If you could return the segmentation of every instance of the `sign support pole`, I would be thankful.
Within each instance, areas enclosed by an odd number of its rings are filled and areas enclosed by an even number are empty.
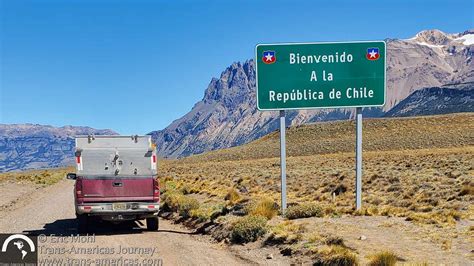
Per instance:
[[[280,121],[280,155],[281,177],[281,211],[282,215],[284,215],[287,207],[286,188],[286,135],[285,114],[285,110],[280,110],[280,115],[279,113]]]
[[[361,209],[362,201],[362,197],[361,199],[362,193],[362,108],[357,106],[356,111],[356,210],[360,210]]]

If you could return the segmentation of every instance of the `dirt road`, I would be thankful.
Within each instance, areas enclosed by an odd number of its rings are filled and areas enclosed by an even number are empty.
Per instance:
[[[230,265],[253,264],[286,264],[283,258],[266,261],[265,255],[261,255],[261,251],[248,251],[247,255],[233,253],[223,244],[213,243],[206,236],[196,235],[184,228],[163,219],[160,220],[160,230],[156,232],[149,232],[144,230],[144,225],[139,223],[133,223],[117,225],[98,223],[95,237],[83,237],[74,241],[81,243],[71,243],[74,239],[64,236],[77,235],[72,193],[73,182],[65,180],[52,186],[34,190],[16,201],[7,208],[3,207],[0,217],[0,233],[30,233],[49,236],[39,238],[39,260],[44,264],[61,262],[53,259],[61,259],[63,263],[79,263],[86,264],[91,261],[93,266],[96,259],[102,259],[103,264],[112,259],[147,264],[151,263],[167,265]],[[0,186],[0,196],[3,190],[12,189],[12,186]]]

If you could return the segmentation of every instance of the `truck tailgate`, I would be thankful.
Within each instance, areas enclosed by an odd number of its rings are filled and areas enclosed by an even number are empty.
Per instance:
[[[92,179],[86,178],[82,179],[82,191],[84,198],[83,197],[84,202],[105,201],[152,201],[153,199],[154,179],[151,177],[149,178],[96,178]]]

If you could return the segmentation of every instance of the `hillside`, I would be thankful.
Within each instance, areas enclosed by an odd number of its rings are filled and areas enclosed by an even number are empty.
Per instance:
[[[219,78],[213,78],[205,91],[203,99],[195,104],[191,111],[162,130],[150,133],[157,144],[158,150],[161,155],[167,157],[182,157],[207,151],[241,145],[265,135],[277,129],[277,112],[261,112],[256,109],[255,88],[255,63],[252,59],[242,63],[234,63],[223,72]],[[366,117],[381,117],[414,92],[427,87],[438,87],[448,84],[466,83],[474,81],[474,65],[472,59],[474,55],[473,44],[468,41],[474,34],[474,30],[456,34],[449,34],[436,30],[426,30],[409,39],[387,39],[387,98],[386,105],[382,108],[372,108],[362,110]],[[321,109],[317,110],[304,110],[288,112],[287,118],[290,125],[297,125],[320,121],[343,120],[353,117],[353,109]],[[430,109],[424,109],[423,114],[438,114],[439,112],[430,113]]]
[[[363,151],[381,151],[460,147],[474,145],[474,113],[462,113],[436,116],[426,116],[403,118],[381,118],[363,119]],[[313,124],[291,127],[287,129],[287,156],[301,156],[348,152],[353,152],[355,148],[355,121],[335,121],[333,122],[322,122]],[[179,160],[184,162],[240,160],[279,157],[279,132],[274,132],[262,138],[241,146],[209,152],[199,155],[192,156]]]
[[[61,127],[55,127],[46,125],[28,124],[14,124],[8,125],[4,124],[0,124],[0,172],[30,169],[48,168],[69,165],[73,164],[74,144],[74,136],[91,134],[100,135],[116,135],[117,133],[108,129],[99,130],[88,127],[67,126]]]
[[[403,116],[413,116],[442,114],[464,112],[474,112],[474,84],[470,84],[469,86],[458,88],[443,87],[441,88],[438,87],[426,88],[416,91],[391,109],[384,116],[388,117]]]
[[[213,236],[216,240],[231,239],[235,231],[235,224],[259,215],[269,218],[268,225],[270,232],[255,243],[245,247],[277,246],[281,253],[297,259],[297,263],[307,263],[305,256],[324,257],[328,250],[339,244],[341,250],[331,250],[342,257],[349,252],[354,252],[364,266],[370,255],[381,250],[387,250],[393,253],[404,263],[416,265],[467,265],[472,262],[472,235],[474,207],[474,124],[474,113],[467,113],[421,117],[368,119],[364,121],[364,143],[362,189],[362,210],[354,211],[355,178],[354,123],[350,121],[326,122],[288,128],[287,188],[288,200],[287,218],[276,217],[280,202],[280,172],[278,131],[243,146],[209,152],[181,159],[159,161],[159,174],[163,190],[164,212],[176,212],[165,217],[173,217]]]

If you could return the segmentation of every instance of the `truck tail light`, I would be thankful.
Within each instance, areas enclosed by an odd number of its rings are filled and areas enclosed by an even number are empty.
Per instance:
[[[82,159],[80,155],[78,156],[76,156],[76,162],[77,170],[83,170]]]
[[[159,180],[156,178],[154,178],[153,185],[153,197],[155,202],[159,202],[160,195],[160,191]]]
[[[78,197],[82,197],[82,178],[81,180],[80,178],[76,180],[75,186],[76,196]]]
[[[157,159],[156,154],[153,154],[151,157],[151,168],[152,170],[156,170],[157,168]]]

